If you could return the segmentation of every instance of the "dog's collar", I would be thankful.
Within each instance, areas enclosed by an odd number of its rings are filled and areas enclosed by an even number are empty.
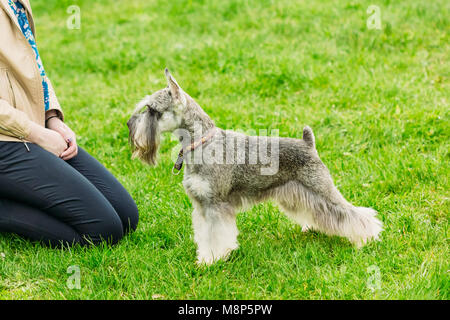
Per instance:
[[[188,146],[184,148],[181,149],[178,155],[178,157],[172,169],[172,173],[175,175],[178,175],[183,165],[184,157],[186,155],[190,152],[194,150],[198,147],[204,144],[210,140],[212,139],[216,132],[216,127],[214,127],[205,135],[199,140],[195,141]],[[178,173],[175,173],[174,170],[178,170]]]

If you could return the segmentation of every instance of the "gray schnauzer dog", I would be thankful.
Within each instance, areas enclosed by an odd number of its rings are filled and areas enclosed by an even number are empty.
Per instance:
[[[312,130],[306,126],[303,130],[303,139],[247,136],[241,133],[219,129],[210,118],[194,100],[182,89],[166,68],[167,87],[144,98],[137,106],[128,123],[130,141],[134,156],[151,165],[155,165],[160,134],[164,132],[172,132],[179,140],[183,146],[173,170],[179,170],[185,161],[183,185],[193,205],[192,217],[195,241],[197,245],[198,263],[211,264],[220,259],[226,259],[233,250],[238,248],[236,218],[237,212],[263,201],[270,199],[274,200],[291,220],[301,225],[303,231],[311,229],[333,235],[345,237],[358,247],[363,245],[369,240],[377,240],[383,224],[375,217],[376,211],[370,208],[352,206],[341,194],[334,185],[328,169],[322,162],[315,147],[315,140]]]

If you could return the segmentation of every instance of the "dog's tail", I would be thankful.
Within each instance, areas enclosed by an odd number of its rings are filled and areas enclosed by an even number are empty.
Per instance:
[[[305,126],[303,130],[303,139],[306,144],[310,147],[315,149],[315,138],[312,130],[309,126]]]

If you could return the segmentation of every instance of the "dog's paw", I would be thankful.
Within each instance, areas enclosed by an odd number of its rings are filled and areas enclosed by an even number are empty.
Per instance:
[[[211,256],[209,257],[198,257],[196,262],[197,266],[210,266],[215,263],[218,259],[213,259],[215,258]]]
[[[304,225],[303,227],[302,225],[302,230],[300,231],[304,232],[308,232],[310,230],[310,226],[306,225]]]
[[[231,253],[235,248],[229,248],[220,253],[221,254],[199,255],[198,256],[196,263],[198,265],[205,265],[209,266],[220,260],[225,261],[228,259]]]

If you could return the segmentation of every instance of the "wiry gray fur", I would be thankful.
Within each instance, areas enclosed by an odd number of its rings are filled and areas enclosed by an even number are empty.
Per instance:
[[[193,204],[193,223],[195,239],[198,246],[198,262],[210,264],[219,259],[227,257],[230,252],[238,247],[237,239],[236,214],[239,210],[268,199],[274,199],[292,220],[302,225],[304,230],[313,229],[331,235],[344,236],[358,246],[365,244],[367,240],[376,239],[383,228],[381,222],[375,218],[376,213],[373,209],[353,206],[346,201],[334,185],[328,169],[321,161],[315,148],[315,137],[310,127],[304,127],[302,140],[289,138],[269,138],[269,144],[278,143],[278,171],[272,175],[261,175],[261,169],[266,165],[258,164],[249,164],[248,156],[251,151],[251,139],[258,139],[235,132],[217,129],[213,138],[200,149],[196,149],[186,157],[183,184],[185,189]],[[195,101],[181,89],[177,82],[166,69],[168,87],[144,98],[138,105],[128,124],[130,131],[130,140],[136,157],[150,164],[154,164],[159,134],[166,131],[175,132],[185,128],[193,137],[199,126],[204,134],[214,128],[214,123]],[[224,158],[222,164],[195,163],[194,159],[199,152],[206,153],[226,145],[229,138],[244,141],[245,158],[228,165]],[[193,141],[184,139],[183,146]]]

